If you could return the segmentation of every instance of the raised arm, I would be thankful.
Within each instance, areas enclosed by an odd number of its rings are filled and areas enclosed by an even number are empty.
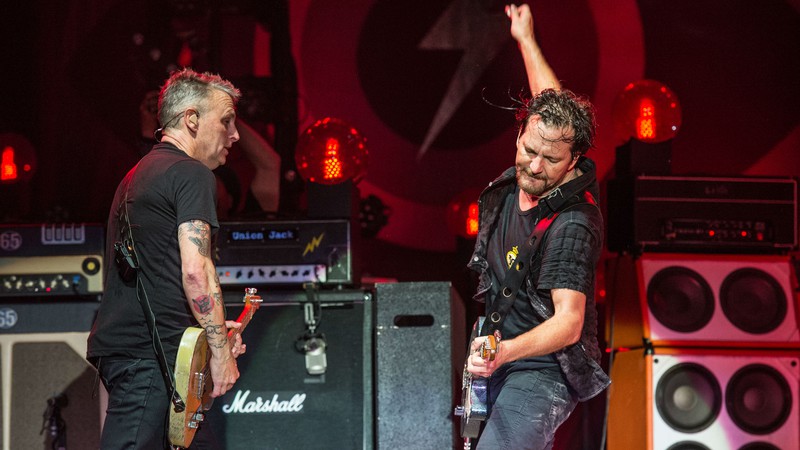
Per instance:
[[[231,388],[239,376],[234,354],[228,341],[224,305],[220,286],[211,256],[211,229],[208,223],[196,219],[180,224],[178,231],[178,237],[181,256],[183,288],[192,313],[205,332],[212,356],[210,362],[211,374],[214,386],[212,397],[221,396]]]
[[[561,90],[561,85],[552,69],[547,62],[535,39],[533,17],[529,6],[525,4],[518,6],[511,4],[506,7],[506,13],[511,20],[511,34],[518,43],[524,62],[532,96],[546,89],[551,88]]]
[[[249,124],[237,119],[237,128],[240,136],[239,144],[246,157],[255,168],[255,173],[250,188],[252,193],[262,210],[270,212],[278,211],[280,192],[280,176],[281,158],[269,143],[255,130]]]

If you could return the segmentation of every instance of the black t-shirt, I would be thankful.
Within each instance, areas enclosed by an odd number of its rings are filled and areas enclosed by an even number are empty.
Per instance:
[[[168,362],[174,361],[180,339],[185,328],[196,324],[183,291],[180,251],[178,243],[178,225],[191,220],[200,220],[210,224],[214,233],[218,228],[216,209],[216,182],[212,171],[174,146],[163,142],[152,149],[126,176],[117,189],[109,216],[107,232],[105,290],[100,309],[89,338],[87,357],[122,356],[138,358],[155,358],[151,339],[137,295],[135,282],[124,283],[114,265],[113,243],[119,240],[125,223],[125,200],[127,195],[127,210],[130,220],[135,250],[140,267],[139,278],[151,304]]]
[[[505,198],[497,225],[489,239],[487,250],[487,259],[489,263],[492,282],[488,297],[490,307],[500,288],[507,270],[514,262],[526,239],[531,235],[539,218],[540,209],[538,206],[526,211],[519,210],[519,186]],[[503,339],[513,338],[526,332],[540,324],[534,311],[523,283],[517,294],[516,298],[503,323],[501,334]],[[553,354],[514,362],[513,365],[518,369],[524,367],[541,367],[546,364],[555,366],[556,362]]]

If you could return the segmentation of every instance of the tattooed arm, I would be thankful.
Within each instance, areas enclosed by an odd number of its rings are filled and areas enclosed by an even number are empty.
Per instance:
[[[184,291],[194,317],[205,331],[212,355],[210,363],[211,373],[214,386],[212,397],[220,396],[229,390],[238,378],[239,374],[234,355],[228,342],[224,306],[220,285],[212,259],[210,246],[211,230],[209,223],[198,220],[193,220],[181,224],[178,229],[178,239],[180,248],[182,269],[182,280]]]

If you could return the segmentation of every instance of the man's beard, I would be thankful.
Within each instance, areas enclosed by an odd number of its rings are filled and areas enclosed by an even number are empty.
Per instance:
[[[542,197],[543,195],[548,193],[558,185],[551,183],[547,183],[547,179],[540,178],[527,174],[524,169],[517,168],[516,176],[517,180],[517,183],[521,190],[530,195],[537,197]]]

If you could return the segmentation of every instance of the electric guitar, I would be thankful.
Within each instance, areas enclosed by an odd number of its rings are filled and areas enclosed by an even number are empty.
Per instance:
[[[462,381],[462,405],[456,406],[455,415],[460,416],[461,426],[461,435],[464,439],[464,449],[469,450],[471,446],[471,439],[477,437],[480,431],[481,422],[485,421],[488,415],[487,392],[488,378],[476,376],[467,371],[468,364],[465,362]],[[488,335],[486,340],[481,346],[478,351],[481,358],[493,361],[495,357],[497,348],[497,341],[494,335]],[[484,317],[480,316],[474,325],[468,345],[470,345],[478,335],[483,324]],[[467,357],[469,359],[470,346]]]
[[[174,374],[176,391],[184,401],[186,409],[177,412],[175,407],[170,407],[169,428],[169,441],[174,446],[185,448],[190,445],[198,427],[203,420],[205,411],[209,410],[213,402],[211,395],[213,388],[213,381],[210,373],[209,362],[211,354],[206,338],[206,331],[199,327],[190,327],[185,330],[180,343],[177,355]],[[227,338],[230,345],[234,344],[236,336],[242,333],[261,303],[261,297],[257,296],[255,288],[246,288],[244,298],[245,307],[236,321],[242,324],[241,328],[229,330]]]

